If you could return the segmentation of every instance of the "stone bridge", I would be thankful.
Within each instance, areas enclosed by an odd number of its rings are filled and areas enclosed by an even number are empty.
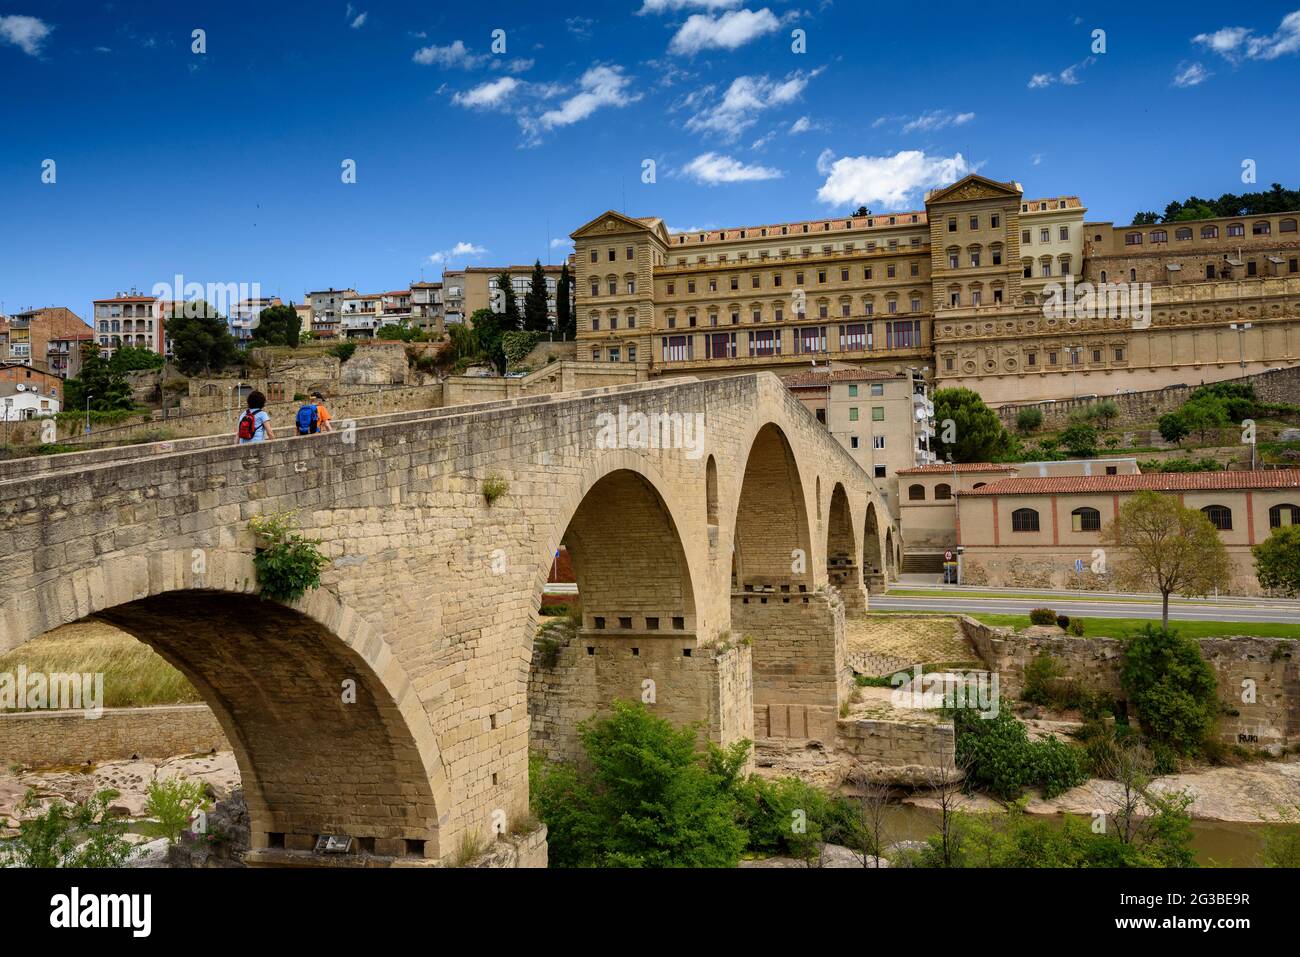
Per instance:
[[[529,695],[540,601],[553,557],[563,543],[572,557],[582,601],[582,622],[542,682],[546,750],[571,755],[575,722],[620,698],[641,700],[673,722],[699,721],[702,735],[721,744],[754,737],[828,738],[851,682],[844,651],[843,617],[865,613],[868,586],[896,568],[899,540],[870,478],[770,373],[702,381],[678,380],[363,419],[336,433],[239,447],[223,436],[0,463],[0,651],[7,652],[64,624],[93,615],[138,637],[183,672],[210,705],[235,749],[253,825],[252,863],[306,862],[318,834],[346,833],[379,860],[435,863],[526,818],[528,805]],[[293,509],[329,561],[320,586],[292,605],[259,598],[250,517]],[[658,415],[669,447],[641,447],[648,436],[638,415]],[[490,501],[489,482],[505,489]]]

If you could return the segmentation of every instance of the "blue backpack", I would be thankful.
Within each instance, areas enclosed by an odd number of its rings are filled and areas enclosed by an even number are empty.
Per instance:
[[[313,434],[319,432],[317,406],[313,404],[301,406],[296,415],[296,427],[299,435]]]

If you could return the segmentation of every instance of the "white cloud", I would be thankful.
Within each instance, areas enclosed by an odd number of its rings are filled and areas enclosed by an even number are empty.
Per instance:
[[[533,67],[535,60],[530,58],[514,58],[508,61],[504,61],[498,58],[494,58],[491,67],[494,70],[505,70],[511,73],[520,73],[525,72]]]
[[[503,77],[496,80],[483,83],[465,92],[457,92],[452,99],[456,105],[473,109],[491,109],[501,106],[519,86],[521,82],[512,77]]]
[[[1095,64],[1098,59],[1094,56],[1090,56],[1081,61],[1066,68],[1055,74],[1049,73],[1037,73],[1032,75],[1027,85],[1029,89],[1038,89],[1047,87],[1057,83],[1068,86],[1077,85],[1083,82],[1079,75],[1081,71]]]
[[[667,12],[674,12],[689,8],[711,10],[718,10],[731,9],[740,5],[741,0],[644,0],[642,7],[637,11],[638,15],[653,14],[659,14]]]
[[[530,144],[536,144],[545,132],[577,123],[604,107],[623,107],[640,99],[642,95],[630,93],[631,79],[624,74],[621,66],[596,65],[587,69],[578,82],[580,91],[562,102],[557,108],[544,112],[538,117],[520,115],[520,122],[526,133]]]
[[[799,70],[776,83],[766,76],[741,76],[732,81],[719,102],[691,116],[686,123],[687,129],[697,133],[716,134],[729,141],[734,139],[757,122],[758,113],[796,101],[812,79],[820,72],[821,68],[806,74]]]
[[[801,116],[792,124],[789,130],[789,134],[798,134],[811,131],[815,128],[814,125],[807,116]]]
[[[670,42],[669,51],[676,54],[692,55],[706,49],[719,49],[734,50],[764,35],[777,31],[780,27],[781,21],[767,8],[756,11],[746,9],[729,11],[715,17],[704,14],[694,14],[681,26]]]
[[[1033,153],[1030,158],[1031,165],[1036,166],[1041,165],[1045,155],[1041,153]]]
[[[681,173],[697,182],[707,185],[715,185],[726,183],[763,181],[781,178],[784,174],[781,170],[757,165],[747,165],[733,157],[707,152],[696,157],[682,168]]]
[[[366,21],[368,16],[368,12],[361,12],[358,16],[353,19],[350,25],[352,29],[358,29],[363,26]]]
[[[825,204],[841,207],[862,205],[902,208],[925,189],[950,184],[976,169],[958,153],[950,157],[930,156],[921,151],[901,151],[891,156],[870,157],[862,156],[835,159],[828,149],[818,158],[818,171],[827,177],[818,192],[818,199]]]
[[[561,237],[557,238],[553,238],[550,242],[550,248],[555,249],[573,245],[573,240],[568,237]]]
[[[755,140],[750,147],[753,150],[760,150],[764,148],[777,136],[777,129],[772,129],[767,133]]]
[[[437,65],[443,68],[460,67],[470,70],[479,66],[491,58],[486,54],[472,54],[462,40],[457,39],[451,44],[444,46],[432,45],[418,49],[413,55],[413,61],[423,65]]]
[[[581,40],[589,39],[592,35],[592,28],[596,22],[593,19],[581,16],[576,16],[565,19],[566,30]]]
[[[1285,55],[1300,52],[1300,10],[1295,10],[1282,18],[1276,31],[1271,35],[1259,36],[1249,27],[1225,27],[1211,33],[1197,34],[1192,41],[1234,62],[1244,59],[1263,60],[1273,60]]]
[[[35,57],[40,55],[42,46],[54,28],[36,17],[21,15],[0,16],[0,43],[17,46],[26,54]]]
[[[897,118],[902,124],[901,132],[905,134],[915,132],[931,132],[943,129],[950,126],[961,126],[975,119],[975,112],[954,113],[942,110],[930,110],[913,117],[902,116]]]
[[[1186,88],[1193,87],[1207,80],[1212,75],[1200,62],[1184,63],[1179,64],[1172,81],[1172,85],[1179,88]]]
[[[480,256],[487,252],[486,248],[470,242],[460,241],[450,249],[438,251],[430,254],[429,260],[434,263],[442,263],[454,258],[468,258]]]

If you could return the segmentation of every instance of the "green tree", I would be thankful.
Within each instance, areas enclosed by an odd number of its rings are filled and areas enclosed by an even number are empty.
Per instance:
[[[579,731],[588,762],[582,768],[561,766],[533,772],[533,796],[536,813],[548,826],[553,862],[559,866],[670,867],[734,867],[747,839],[739,823],[731,785],[745,752],[736,750],[721,756],[715,747],[708,756],[696,751],[696,727],[677,728],[649,713],[643,705],[616,701],[609,717],[585,720]]]
[[[1206,396],[1200,398],[1190,399],[1182,406],[1178,413],[1189,431],[1198,432],[1202,443],[1207,442],[1207,435],[1210,430],[1222,428],[1230,423],[1226,403],[1217,397]]]
[[[501,291],[500,302],[502,306],[498,314],[503,317],[501,321],[502,332],[518,330],[521,325],[521,320],[517,298],[509,272],[503,270],[495,278],[496,287]],[[493,308],[494,313],[499,311]]]
[[[1174,411],[1160,416],[1157,422],[1159,432],[1165,441],[1179,444],[1190,432],[1187,422],[1179,411]]]
[[[1164,745],[1180,755],[1194,755],[1214,729],[1219,709],[1214,672],[1202,656],[1199,645],[1195,640],[1183,637],[1174,630],[1147,624],[1124,644],[1124,658],[1121,670],[1121,684],[1138,714],[1145,736],[1157,745]]]
[[[84,410],[87,406],[87,396],[90,396],[89,408],[94,411],[107,411],[128,410],[134,407],[131,390],[124,371],[113,366],[112,361],[101,357],[98,346],[84,341],[81,345],[81,366],[78,376],[67,380],[64,392],[64,411]]]
[[[1091,458],[1097,455],[1098,435],[1097,430],[1091,426],[1084,423],[1073,423],[1060,433],[1060,441],[1069,455],[1075,458]]]
[[[1043,412],[1039,409],[1034,407],[1027,407],[1019,410],[1017,414],[1016,427],[1021,433],[1027,433],[1040,428],[1044,420]]]
[[[503,348],[503,337],[507,332],[515,331],[515,327],[508,324],[508,318],[503,314],[494,313],[489,309],[478,309],[471,315],[470,320],[475,338],[487,360],[492,363],[499,373],[504,374],[508,361]]]
[[[576,338],[576,322],[572,299],[572,278],[566,261],[562,266],[560,277],[557,283],[556,298],[556,325],[562,339],[571,340]]]
[[[155,779],[148,784],[145,812],[159,824],[159,828],[170,844],[175,844],[189,828],[196,811],[205,810],[210,806],[204,783],[196,779],[184,779],[177,777],[164,780]]]
[[[168,333],[172,341],[173,353],[178,366],[185,375],[191,376],[223,369],[237,359],[239,353],[237,345],[230,334],[227,322],[214,307],[201,300],[187,301],[168,324]]]
[[[1257,578],[1262,588],[1293,597],[1300,595],[1300,525],[1293,524],[1274,529],[1266,540],[1252,547]]]
[[[1148,211],[1144,212],[1139,212],[1135,214],[1131,225],[1139,226],[1140,225],[1151,225],[1159,222],[1159,214],[1154,211]]]
[[[1110,399],[1105,399],[1089,407],[1088,411],[1091,418],[1098,423],[1099,427],[1103,429],[1107,428],[1119,417],[1119,408],[1115,401]]]
[[[144,347],[122,346],[114,351],[109,361],[112,371],[125,373],[135,371],[161,369],[165,363],[164,357],[153,351]]]
[[[266,308],[259,314],[250,345],[255,346],[265,345],[298,347],[302,322],[294,308],[286,305],[275,305]]]
[[[548,305],[548,293],[545,273],[539,260],[535,260],[529,291],[525,294],[523,325],[524,331],[545,332],[550,329],[550,321]]]
[[[962,463],[995,461],[1011,451],[1014,443],[996,414],[988,408],[978,394],[966,388],[948,388],[935,391],[934,401],[940,457],[952,454],[953,461]]]
[[[1226,590],[1231,585],[1230,564],[1226,549],[1210,521],[1199,510],[1184,507],[1174,495],[1145,490],[1135,494],[1120,508],[1117,518],[1103,529],[1101,541],[1117,550],[1118,556],[1110,562],[1116,585],[1136,591],[1156,591],[1162,596],[1162,626],[1168,628],[1169,595],[1203,596],[1215,590]]]

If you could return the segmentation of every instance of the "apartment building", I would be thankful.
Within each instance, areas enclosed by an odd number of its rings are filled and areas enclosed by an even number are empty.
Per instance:
[[[6,361],[25,364],[43,371],[55,371],[51,362],[65,369],[67,365],[63,343],[73,338],[83,338],[91,332],[90,327],[77,315],[65,307],[44,307],[17,312],[9,316],[6,355]]]
[[[411,303],[411,320],[414,325],[434,336],[440,336],[444,333],[446,320],[444,309],[444,282],[425,282],[421,281],[410,285]]]
[[[352,289],[337,289],[331,288],[306,293],[305,298],[311,309],[313,333],[319,338],[330,339],[338,338],[340,334],[341,314],[343,302],[346,296],[357,296],[356,291]]]
[[[82,345],[87,342],[93,342],[95,338],[94,332],[85,323],[80,323],[82,330],[63,331],[49,337],[46,351],[47,367],[51,373],[66,379],[79,375],[81,367]]]
[[[241,349],[246,348],[255,335],[255,331],[261,314],[265,309],[283,304],[279,297],[259,297],[243,299],[231,307],[228,319],[228,325],[232,336]]]
[[[19,421],[61,412],[64,383],[62,376],[28,365],[11,363],[0,366],[0,397],[3,401],[0,416],[4,421]]]
[[[116,349],[125,346],[147,349],[164,356],[168,351],[165,339],[165,318],[161,301],[155,296],[140,294],[133,290],[129,292],[120,292],[114,297],[94,300],[92,304],[96,339],[101,355],[109,358]]]
[[[466,321],[476,310],[493,308],[493,292],[497,287],[498,276],[506,271],[517,299],[521,316],[524,308],[524,296],[530,291],[534,266],[530,265],[512,265],[508,266],[478,267],[444,271],[442,282],[442,293],[445,321],[449,323]],[[553,324],[556,317],[556,291],[563,266],[543,265],[548,297],[548,314]]]
[[[933,462],[934,410],[922,370],[914,368],[900,375],[884,371],[842,365],[782,376],[787,388],[805,405],[874,480],[888,507],[897,519],[899,471]]]
[[[1087,209],[1076,195],[1026,199],[1019,184],[972,175],[926,195],[924,210],[670,234],[660,219],[607,211],[573,232],[579,355],[596,361],[645,363],[651,374],[708,376],[805,367],[809,360],[843,362],[898,374],[913,366],[930,366],[936,387],[971,387],[993,405],[1219,380],[1268,367],[1300,363],[1300,283],[1295,214],[1227,219],[1164,227],[1124,227],[1085,222]],[[1057,287],[1085,281],[1152,283],[1104,309],[1060,308]]]

